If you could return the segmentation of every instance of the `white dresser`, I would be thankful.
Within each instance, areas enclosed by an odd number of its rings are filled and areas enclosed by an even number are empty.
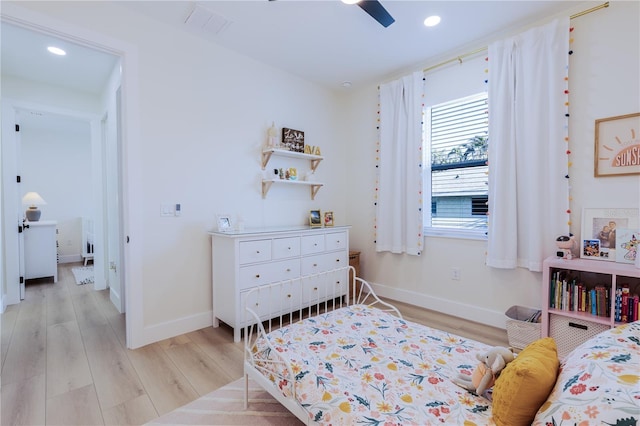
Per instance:
[[[56,221],[38,221],[36,222],[26,222],[23,232],[24,238],[24,257],[25,279],[30,279],[48,277],[53,277],[55,282],[57,282],[57,260]]]
[[[349,265],[349,226],[320,228],[298,227],[259,229],[251,229],[235,232],[210,232],[212,245],[213,326],[217,328],[220,320],[234,328],[234,341],[239,342],[241,329],[244,325],[244,294],[255,286],[293,279],[312,274],[331,270]],[[294,300],[301,300],[298,305],[317,300],[313,295],[306,294],[294,296]],[[330,296],[337,297],[346,294],[348,277],[344,276],[342,290]],[[281,313],[264,311],[258,313],[265,320]]]

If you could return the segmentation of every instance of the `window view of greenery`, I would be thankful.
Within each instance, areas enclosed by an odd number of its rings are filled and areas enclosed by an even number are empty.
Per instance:
[[[488,196],[487,177],[488,133],[487,93],[480,94],[433,106],[428,111],[430,126],[426,131],[431,143],[431,170],[432,184],[431,213],[428,227],[458,230],[470,230],[486,233],[487,226]]]

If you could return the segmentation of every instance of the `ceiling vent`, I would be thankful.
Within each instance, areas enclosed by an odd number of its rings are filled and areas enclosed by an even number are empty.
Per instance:
[[[197,31],[203,31],[210,34],[218,35],[228,27],[233,22],[228,19],[196,4],[194,8],[185,21],[185,23],[188,27]]]

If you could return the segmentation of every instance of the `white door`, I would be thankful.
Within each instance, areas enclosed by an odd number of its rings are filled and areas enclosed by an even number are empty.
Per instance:
[[[24,264],[21,260],[22,247],[21,242],[22,212],[21,193],[18,166],[19,146],[18,115],[17,111],[11,102],[4,100],[2,104],[2,123],[1,127],[2,137],[1,151],[2,173],[2,181],[3,231],[2,235],[4,240],[3,262],[4,279],[6,283],[6,292],[3,296],[3,305],[19,303],[24,296]]]
[[[124,269],[123,254],[121,248],[124,244],[121,223],[121,186],[122,168],[120,158],[121,147],[120,112],[120,88],[116,93],[116,103],[115,114],[108,116],[103,122],[104,163],[105,171],[105,204],[106,226],[106,250],[108,262],[108,280],[110,291],[110,298],[120,313],[125,312],[124,283]]]

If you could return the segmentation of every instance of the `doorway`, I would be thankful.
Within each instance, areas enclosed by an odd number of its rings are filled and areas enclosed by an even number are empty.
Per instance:
[[[21,199],[28,186],[40,186],[55,203],[49,203],[51,217],[64,217],[58,225],[58,257],[66,260],[81,253],[80,240],[82,217],[91,217],[95,228],[94,247],[95,290],[111,287],[116,297],[111,298],[119,312],[124,312],[124,280],[119,272],[123,270],[122,228],[120,221],[122,217],[122,183],[119,178],[122,169],[119,124],[120,75],[121,69],[120,58],[114,54],[75,44],[58,37],[19,25],[2,22],[3,124],[2,128],[3,210],[2,236],[4,240],[3,267],[5,272],[2,305],[19,303],[21,297],[20,286],[24,285],[19,228],[24,216]],[[24,143],[18,144],[20,137],[47,123],[49,130],[61,127],[69,128],[71,122],[82,129],[85,146],[71,150],[56,150],[55,146],[44,143],[35,148],[28,146],[29,160],[36,160],[30,171],[21,170],[20,164]],[[41,53],[37,49],[43,46],[57,45],[73,51],[73,61],[33,66],[34,57]],[[97,75],[98,80],[82,79],[83,87],[75,87],[69,83],[76,72],[87,73],[86,64]],[[65,184],[57,185],[45,176],[47,171],[56,175],[64,174],[72,180]],[[74,166],[60,165],[62,157],[76,161]],[[77,212],[76,218],[70,218],[69,211]],[[100,121],[99,112],[109,118]],[[84,195],[79,197],[69,196],[79,192]],[[109,270],[108,265],[113,265],[113,273]]]

